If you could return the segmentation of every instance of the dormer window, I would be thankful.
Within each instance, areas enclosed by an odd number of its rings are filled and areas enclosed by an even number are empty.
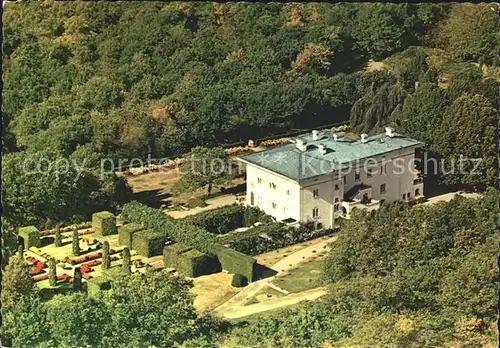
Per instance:
[[[319,196],[319,189],[314,189],[313,192],[313,198],[318,198]]]

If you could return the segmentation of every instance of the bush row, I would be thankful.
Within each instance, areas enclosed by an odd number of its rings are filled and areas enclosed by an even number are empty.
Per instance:
[[[170,239],[167,234],[163,231],[155,230],[145,230],[137,232],[132,235],[132,249],[137,251],[137,253],[146,257],[151,257],[155,256],[162,255],[163,249],[165,242]]]
[[[257,222],[271,222],[272,218],[256,207],[246,207],[235,204],[207,211],[194,215],[188,216],[183,220],[214,234],[223,234],[238,228],[246,226],[251,226]]]
[[[141,224],[146,228],[162,233],[174,241],[194,248],[204,253],[210,254],[214,254],[222,265],[222,269],[235,273],[241,273],[247,277],[249,281],[253,281],[253,270],[255,266],[255,259],[235,250],[227,248],[219,244],[219,238],[201,228],[197,227],[188,221],[177,221],[161,212],[160,210],[154,209],[137,202],[132,202],[124,205],[122,209],[122,217],[125,223],[129,223],[133,222]],[[143,232],[136,232],[134,235]],[[237,269],[241,266],[242,270]]]
[[[125,224],[121,226],[118,228],[118,232],[119,244],[122,245],[126,246],[130,249],[132,249],[132,235],[136,232],[143,230],[144,230],[144,226],[136,223],[131,223],[129,224]]]
[[[190,247],[178,243],[165,246],[163,251],[164,267],[172,267],[182,274],[189,277],[197,277],[202,275],[206,275],[219,272],[221,271],[221,264],[214,255],[202,253]]]
[[[248,255],[256,255],[280,248],[309,240],[332,233],[334,230],[315,230],[312,223],[301,224],[298,228],[287,226],[281,223],[273,223],[254,227],[246,231],[219,237],[221,243],[233,249]]]

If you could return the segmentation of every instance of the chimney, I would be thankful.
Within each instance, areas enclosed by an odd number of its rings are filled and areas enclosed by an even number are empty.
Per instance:
[[[390,127],[385,127],[385,134],[389,137],[393,137],[394,135],[394,129]]]
[[[312,139],[314,140],[318,140],[319,136],[319,131],[317,130],[313,130],[312,133]]]
[[[296,138],[296,145],[297,149],[298,149],[303,152],[304,151],[306,151],[307,147],[307,142],[305,140],[298,138]]]
[[[325,145],[323,144],[318,144],[318,150],[319,150],[321,154],[325,154],[327,153],[327,149]]]
[[[361,135],[361,141],[362,143],[366,143],[367,141],[367,136],[369,136],[365,133],[364,133],[362,134]]]

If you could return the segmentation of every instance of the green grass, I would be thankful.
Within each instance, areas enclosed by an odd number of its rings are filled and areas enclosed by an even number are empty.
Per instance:
[[[324,259],[308,260],[301,263],[295,268],[291,270],[285,275],[277,277],[272,283],[277,286],[292,293],[300,292],[322,286],[321,280],[323,269]]]
[[[274,289],[269,287],[265,287],[265,288],[261,290],[252,297],[245,305],[250,305],[260,303],[262,302],[257,298],[264,294],[269,295],[273,297],[271,298],[277,298],[285,296],[286,295]]]

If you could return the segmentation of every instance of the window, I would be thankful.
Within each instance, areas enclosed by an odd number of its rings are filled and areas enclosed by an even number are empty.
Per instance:
[[[381,184],[380,187],[380,192],[381,194],[386,192],[386,184]]]
[[[318,209],[317,207],[313,209],[312,214],[313,218],[315,218],[319,216],[319,207]]]
[[[319,189],[314,189],[313,192],[313,198],[318,198],[319,196]]]
[[[269,184],[269,188],[272,189],[276,189],[276,184],[271,182]]]
[[[344,176],[343,179],[343,183],[346,184],[346,176]]]
[[[276,203],[273,202],[272,204],[272,208],[275,209],[276,209],[277,206]]]
[[[372,177],[372,169],[367,169],[367,177]]]
[[[262,181],[262,179],[261,178],[257,178],[257,183],[259,183],[259,185]]]
[[[357,172],[355,172],[355,181],[359,181],[360,179],[360,174],[357,170]]]
[[[335,199],[335,203],[338,203],[339,202],[339,198],[337,196]]]
[[[421,193],[419,193],[419,190],[418,187],[415,191],[415,196],[417,196]]]
[[[334,212],[338,212],[339,210],[339,204],[335,204],[334,207]]]
[[[339,189],[339,184],[335,184],[335,190],[338,191]]]
[[[386,166],[385,164],[380,167],[380,171],[382,175],[386,173]]]
[[[403,194],[403,200],[407,199],[406,198],[406,194]]]
[[[289,195],[290,195],[290,190],[286,190],[286,194]]]
[[[409,191],[407,194],[407,198],[410,199],[411,198],[411,194]]]

